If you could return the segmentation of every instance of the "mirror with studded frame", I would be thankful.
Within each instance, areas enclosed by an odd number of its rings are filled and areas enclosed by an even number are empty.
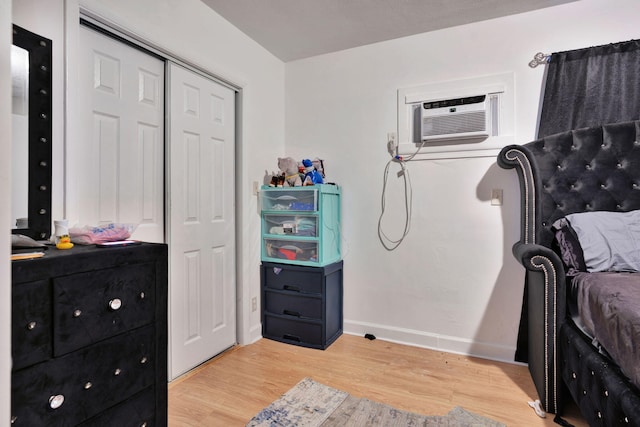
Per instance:
[[[52,135],[52,44],[50,40],[13,24],[13,42],[11,59],[12,77],[12,181],[12,216],[11,233],[21,234],[37,240],[47,240],[51,233]]]

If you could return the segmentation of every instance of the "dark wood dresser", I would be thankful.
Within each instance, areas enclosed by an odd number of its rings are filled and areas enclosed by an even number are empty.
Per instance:
[[[66,251],[50,248],[41,259],[12,261],[12,350],[13,364],[11,382],[12,426],[167,426],[167,282],[168,262],[167,245],[145,243],[137,246],[106,248],[78,245]]]

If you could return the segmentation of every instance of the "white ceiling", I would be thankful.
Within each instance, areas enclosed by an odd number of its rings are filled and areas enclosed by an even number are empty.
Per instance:
[[[207,5],[265,48],[285,62],[387,40],[534,10],[571,2],[577,0],[201,0]]]

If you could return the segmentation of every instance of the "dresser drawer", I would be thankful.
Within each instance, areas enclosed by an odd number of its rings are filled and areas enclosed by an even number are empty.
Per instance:
[[[45,360],[51,357],[52,351],[52,321],[50,300],[51,296],[50,286],[47,280],[18,284],[12,288],[12,353],[13,369],[16,370]]]
[[[155,292],[155,266],[151,263],[144,264],[135,264],[60,277],[53,279],[53,344],[54,356],[62,355],[129,330],[154,322]]]
[[[298,293],[293,293],[286,291],[267,290],[265,292],[265,305],[264,310],[270,313],[282,315],[286,315],[299,318],[316,319],[320,320],[323,316],[323,299]]]
[[[293,292],[321,294],[323,285],[323,277],[320,271],[314,271],[308,268],[291,266],[287,266],[283,268],[273,264],[263,263],[264,287],[279,290],[285,290]]]
[[[156,426],[155,409],[155,400],[154,387],[150,387],[145,390],[132,397],[120,404],[79,425],[79,427],[111,427],[115,426],[122,427],[139,427],[143,426],[150,427]]]
[[[148,326],[102,342],[70,354],[15,372],[12,378],[12,426],[59,426],[76,425],[153,385],[155,377],[155,330],[153,326]],[[58,399],[51,400],[54,395]]]
[[[270,338],[278,341],[296,344],[309,347],[321,348],[323,341],[323,326],[321,321],[292,319],[292,318],[265,313],[264,317],[263,334],[266,338]]]

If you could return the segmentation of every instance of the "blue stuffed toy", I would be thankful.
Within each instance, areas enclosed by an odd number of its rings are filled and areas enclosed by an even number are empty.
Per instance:
[[[324,183],[322,175],[317,171],[313,165],[311,160],[305,158],[302,162],[304,169],[305,176],[304,180],[303,185],[307,185],[322,184]]]

